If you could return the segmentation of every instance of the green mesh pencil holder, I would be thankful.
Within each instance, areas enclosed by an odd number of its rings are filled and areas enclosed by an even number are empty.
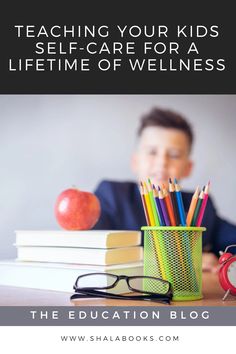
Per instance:
[[[180,301],[202,299],[202,232],[207,229],[200,227],[145,227],[147,226],[141,228],[144,232],[144,276],[153,276],[167,280],[172,284],[173,292],[173,300]]]

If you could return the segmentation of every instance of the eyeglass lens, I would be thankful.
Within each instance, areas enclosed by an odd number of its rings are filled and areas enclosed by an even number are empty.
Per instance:
[[[96,289],[105,289],[111,287],[117,280],[117,276],[109,274],[105,274],[100,273],[102,274],[87,274],[86,276],[82,276],[78,279],[77,284],[76,284],[78,288],[90,287]]]
[[[141,292],[147,292],[156,294],[165,294],[168,292],[169,288],[169,283],[158,279],[145,277],[139,277],[135,278],[131,278],[127,281],[132,289]]]

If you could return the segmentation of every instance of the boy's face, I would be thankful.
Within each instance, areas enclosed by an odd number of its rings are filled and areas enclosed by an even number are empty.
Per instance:
[[[184,132],[176,129],[160,127],[146,127],[143,131],[139,139],[137,149],[132,159],[132,168],[139,181],[147,180],[150,177],[153,183],[164,183],[168,182],[169,177],[173,178],[181,179],[190,175],[192,168],[192,162],[189,157],[190,148],[188,138]]]

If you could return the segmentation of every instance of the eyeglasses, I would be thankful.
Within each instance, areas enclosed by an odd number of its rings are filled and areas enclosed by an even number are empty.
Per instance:
[[[75,294],[71,295],[71,300],[85,298],[93,298],[97,297],[104,298],[120,299],[137,300],[142,300],[155,301],[169,304],[172,297],[172,291],[171,284],[167,281],[159,278],[146,276],[132,276],[120,275],[120,276],[108,273],[92,273],[88,274],[85,274],[78,277],[74,285]],[[129,294],[125,295],[107,292],[107,290],[115,288],[118,284],[120,280],[125,280],[129,290],[132,292],[138,293],[138,295]]]

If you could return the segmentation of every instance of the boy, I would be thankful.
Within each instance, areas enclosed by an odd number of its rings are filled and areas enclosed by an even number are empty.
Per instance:
[[[138,142],[136,150],[132,157],[132,169],[136,176],[138,181],[145,180],[149,177],[155,183],[168,183],[168,178],[180,180],[190,175],[193,167],[193,163],[190,158],[191,149],[193,141],[193,135],[191,127],[187,121],[180,115],[171,111],[155,108],[142,118],[138,133]],[[101,203],[102,211],[101,217],[95,227],[97,229],[138,229],[146,223],[141,200],[137,183],[131,182],[122,182],[102,181],[95,192]],[[211,199],[209,197],[202,224],[208,229],[203,235],[203,270],[217,271],[218,261],[217,256],[220,250],[224,250],[227,245],[236,243],[236,226],[233,225],[218,217]],[[191,201],[192,193],[182,192],[184,206],[187,211]]]

